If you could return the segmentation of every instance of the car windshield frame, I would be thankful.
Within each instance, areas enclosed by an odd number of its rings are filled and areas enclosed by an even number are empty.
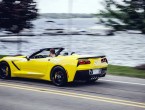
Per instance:
[[[40,50],[35,52],[29,56],[28,57],[29,59],[33,59],[34,57],[35,56],[45,51],[50,51],[50,49],[54,49],[57,50],[56,53],[56,57],[65,49],[63,48],[59,47],[61,48],[48,48],[40,49]]]

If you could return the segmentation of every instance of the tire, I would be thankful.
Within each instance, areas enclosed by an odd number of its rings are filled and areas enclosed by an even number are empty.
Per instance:
[[[10,79],[11,77],[11,72],[10,67],[8,63],[3,61],[4,62],[0,62],[0,78],[3,79]]]
[[[52,81],[54,85],[59,86],[65,86],[67,82],[67,77],[66,72],[62,67],[58,66],[54,68],[51,73],[51,81]]]

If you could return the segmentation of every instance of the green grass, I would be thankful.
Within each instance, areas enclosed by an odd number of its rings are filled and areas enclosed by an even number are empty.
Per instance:
[[[139,70],[132,67],[122,66],[113,65],[109,65],[108,69],[108,73],[112,75],[116,75],[125,76],[131,77],[144,78],[145,80],[145,70]]]
[[[113,65],[109,65],[108,68],[108,73],[112,75],[125,76],[131,77],[144,78],[145,80],[145,70],[139,70],[132,67],[122,66]],[[1,58],[5,56],[7,55],[0,55],[0,59]]]
[[[2,58],[6,56],[7,55],[0,55],[0,58]]]

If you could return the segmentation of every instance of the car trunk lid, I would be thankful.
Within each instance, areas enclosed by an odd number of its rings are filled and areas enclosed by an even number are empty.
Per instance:
[[[78,58],[78,62],[77,69],[80,70],[87,70],[92,69],[103,68],[107,68],[108,64],[108,61],[105,55],[94,56],[90,55],[85,55],[83,56],[79,56]]]

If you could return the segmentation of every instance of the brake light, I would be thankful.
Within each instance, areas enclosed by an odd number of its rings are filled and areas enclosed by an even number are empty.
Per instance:
[[[108,62],[107,58],[103,58],[102,60],[101,58],[101,63],[105,63],[104,62],[108,63]]]
[[[91,62],[88,60],[86,60],[82,59],[78,61],[78,65],[90,64]]]

